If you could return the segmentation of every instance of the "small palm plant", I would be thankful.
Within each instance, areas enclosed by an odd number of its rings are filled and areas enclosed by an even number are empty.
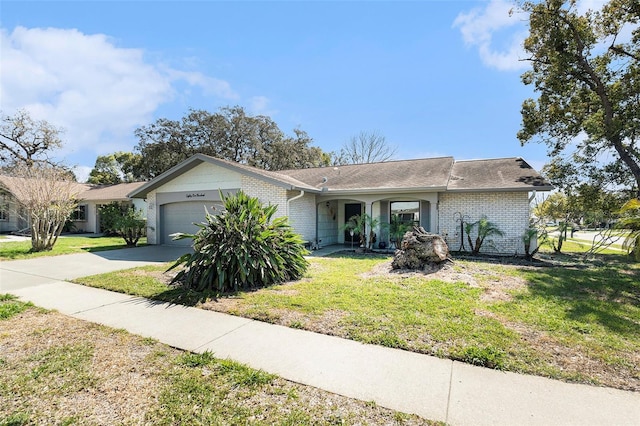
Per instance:
[[[368,250],[372,250],[377,237],[375,231],[378,228],[384,228],[389,225],[381,222],[379,218],[375,218],[366,213],[361,215],[355,215],[350,218],[345,225],[344,229],[352,231],[356,234],[358,234],[360,239],[360,247],[364,248]]]
[[[366,247],[366,223],[364,219],[363,215],[354,215],[348,219],[343,228],[345,230],[352,231],[354,235],[358,235],[360,247]]]
[[[619,220],[618,224],[615,226],[618,228],[625,229],[630,231],[622,245],[636,261],[640,261],[640,199],[635,198],[630,200],[624,205],[620,211],[621,214],[627,215]]]
[[[407,223],[402,221],[397,214],[393,214],[391,217],[389,234],[390,232],[391,241],[395,246],[396,248],[400,248],[400,243],[405,233],[411,229],[411,226]]]
[[[534,241],[538,240],[539,232],[537,228],[532,226],[532,227],[527,228],[524,232],[522,236],[522,240],[524,245],[525,255],[526,259],[532,259],[536,255],[540,248],[540,241],[537,241],[537,245],[535,249],[531,250],[531,246]]]
[[[486,217],[483,217],[479,220],[472,223],[465,223],[465,232],[473,254],[478,254],[483,244],[488,237],[497,236],[503,236],[504,234],[495,223],[489,221]],[[477,228],[477,236],[474,243],[471,238],[471,234],[474,228]]]
[[[189,238],[193,240],[194,253],[188,253],[179,258],[169,269],[185,266],[173,279],[172,283],[179,282],[196,291],[212,290],[219,292],[237,291],[241,289],[261,287],[301,278],[306,271],[308,263],[304,256],[307,252],[302,239],[289,225],[286,217],[273,218],[278,206],[263,206],[257,198],[251,197],[241,191],[234,195],[220,195],[225,209],[218,215],[206,213],[205,222],[196,225],[200,228],[195,234],[178,234],[175,239]]]

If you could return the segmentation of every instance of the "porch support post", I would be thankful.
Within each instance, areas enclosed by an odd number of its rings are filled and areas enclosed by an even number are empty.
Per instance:
[[[368,201],[366,202],[365,203],[365,208],[364,213],[369,215],[372,219],[373,217],[373,203],[369,201]],[[369,243],[368,236],[370,232],[371,231],[367,229],[365,224],[364,232],[366,244],[365,245],[365,249],[369,246],[370,242]]]

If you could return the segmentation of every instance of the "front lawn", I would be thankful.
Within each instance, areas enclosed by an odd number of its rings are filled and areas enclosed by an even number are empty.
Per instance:
[[[229,360],[216,359],[211,353],[195,354],[178,350],[153,340],[37,308],[6,295],[0,297],[0,325],[0,425],[70,424],[142,424],[149,425],[254,424],[309,425],[313,424],[428,425],[440,424],[411,415],[393,411],[365,402],[355,400],[303,385],[297,384]]]
[[[9,260],[61,255],[75,253],[100,251],[127,248],[123,238],[119,237],[77,236],[61,236],[57,241],[53,249],[50,251],[31,253],[31,240],[21,241],[4,241],[0,242],[0,260]],[[146,244],[146,237],[140,240],[139,246]]]
[[[451,266],[432,274],[389,272],[390,257],[339,255],[329,258],[314,258],[305,279],[264,289],[216,298],[167,286],[170,277],[163,273],[167,266],[147,267],[79,279],[84,284],[162,300],[195,305],[200,307],[370,343],[455,359],[473,364],[579,382],[605,385],[623,389],[640,390],[640,265],[627,263],[624,257],[606,255],[588,263],[567,255],[560,257],[565,263],[557,266],[496,263],[489,260],[458,260]]]

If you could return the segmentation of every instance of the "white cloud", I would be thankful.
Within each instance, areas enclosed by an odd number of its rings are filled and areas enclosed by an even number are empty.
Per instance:
[[[93,168],[93,166],[75,166],[72,170],[75,175],[78,182],[86,182],[89,177],[90,173]]]
[[[500,70],[521,70],[529,65],[521,59],[526,57],[523,47],[523,42],[527,34],[522,18],[518,13],[511,13],[514,9],[514,4],[504,0],[492,0],[484,7],[476,8],[468,12],[458,14],[452,26],[459,28],[464,41],[467,45],[476,47],[484,64]]]
[[[188,72],[171,69],[166,69],[167,73],[171,78],[173,80],[182,80],[193,86],[197,86],[202,89],[205,95],[211,95],[230,100],[237,100],[239,97],[233,90],[228,82],[207,76],[199,72]]]
[[[276,115],[278,111],[276,110],[269,109],[270,101],[268,97],[262,96],[253,96],[249,101],[249,111],[254,115],[266,115],[272,117]]]
[[[131,150],[132,133],[136,127],[149,123],[158,107],[177,96],[175,84],[182,81],[190,87],[197,87],[206,94],[230,100],[239,98],[228,82],[210,77],[198,72],[190,72],[172,69],[146,60],[144,50],[118,47],[114,40],[103,34],[88,35],[74,29],[16,27],[12,32],[0,28],[0,56],[2,67],[0,78],[0,92],[2,96],[2,113],[11,114],[18,108],[27,109],[36,119],[44,119],[57,126],[65,128],[63,154],[90,152],[91,163],[97,154],[102,154],[121,149]]]
[[[585,14],[588,10],[595,11],[600,11],[606,2],[605,0],[579,0],[576,5],[576,9],[579,14]]]

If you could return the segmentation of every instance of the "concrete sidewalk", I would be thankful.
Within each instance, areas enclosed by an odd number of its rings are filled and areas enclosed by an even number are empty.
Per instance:
[[[232,359],[290,380],[366,401],[374,401],[381,406],[457,425],[640,425],[640,393],[560,382],[543,378],[496,371],[400,350],[386,348],[274,325],[199,309],[163,303],[68,283],[58,278],[60,271],[77,269],[75,254],[62,257],[0,263],[0,293],[8,291],[47,309],[55,309],[70,316],[118,328],[126,329],[133,333],[154,338],[178,348],[198,352],[209,350],[219,357]],[[128,254],[137,260],[124,261],[119,259],[103,265],[108,269],[155,262],[150,251]],[[173,254],[157,248],[159,258]],[[97,263],[87,268],[93,271],[102,263],[97,259]],[[83,255],[82,261],[92,260]]]

